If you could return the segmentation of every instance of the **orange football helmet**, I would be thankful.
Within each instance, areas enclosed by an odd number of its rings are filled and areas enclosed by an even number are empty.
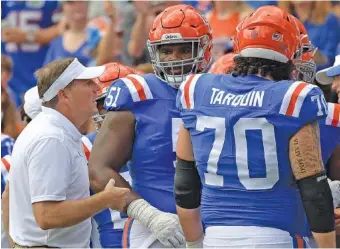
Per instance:
[[[103,108],[104,100],[108,94],[108,91],[113,81],[118,80],[116,79],[122,78],[130,74],[135,74],[136,72],[132,69],[126,66],[119,63],[113,62],[114,63],[109,63],[105,64],[105,69],[103,74],[99,77],[94,79],[94,83],[95,82],[99,85],[100,89],[97,93],[97,96],[95,100],[96,100],[99,111]],[[99,130],[101,125],[105,118],[106,114],[102,114],[98,113],[92,117],[94,121],[97,131]]]
[[[291,15],[282,9],[275,6],[264,6],[259,8],[249,15],[241,22],[237,25],[234,41],[234,52],[239,54],[244,57],[252,57],[268,59],[284,63],[294,59],[298,50],[300,47],[300,42],[298,29],[297,25]]]
[[[190,74],[202,72],[207,69],[211,62],[212,35],[210,26],[204,16],[199,13],[196,9],[191,6],[183,4],[178,4],[180,5],[170,6],[157,16],[149,33],[147,44],[151,58],[152,65],[156,75],[167,82],[173,87],[178,88],[185,79],[186,76]],[[189,59],[165,61],[161,62],[159,56],[159,49],[160,45],[169,44],[181,44],[184,43],[192,43],[192,57]],[[174,68],[181,68],[180,73],[174,73]],[[184,71],[184,67],[190,67],[192,71],[188,72]]]
[[[224,74],[230,71],[230,69],[234,67],[234,60],[235,54],[233,53],[229,53],[227,54],[226,54],[221,57],[215,62],[213,64],[209,71],[210,73],[219,74]]]
[[[301,80],[305,81],[309,83],[312,83],[315,77],[317,66],[313,58],[317,49],[310,41],[308,36],[307,31],[302,22],[297,18],[293,16],[294,19],[299,29],[301,46],[299,50],[299,52],[294,61],[295,69],[295,71],[293,75],[295,80]]]

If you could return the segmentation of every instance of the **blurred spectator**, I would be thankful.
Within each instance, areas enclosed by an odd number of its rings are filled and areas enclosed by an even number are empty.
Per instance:
[[[54,40],[52,42],[45,58],[44,65],[55,60],[63,58],[72,57],[76,57],[83,65],[88,65],[92,58],[91,57],[89,45],[89,35],[86,28],[88,19],[87,20],[88,2],[82,1],[64,1],[61,6],[63,15],[67,26],[64,32]]]
[[[285,9],[300,19],[303,23],[307,30],[309,37],[311,41],[318,49],[315,55],[314,59],[317,65],[319,70],[328,67],[333,64],[336,52],[337,46],[340,40],[340,27],[337,19],[335,15],[331,11],[331,5],[330,1],[279,1],[279,6]]]
[[[34,76],[35,71],[42,66],[50,41],[59,35],[62,23],[58,26],[52,24],[58,21],[58,5],[57,1],[1,1],[2,37],[2,53],[8,54],[12,59],[14,63],[13,72],[13,77],[9,83],[11,97],[14,99],[17,106],[21,105],[21,98],[24,92],[36,84]]]
[[[277,5],[277,0],[266,0],[256,1],[250,0],[246,0],[246,2],[251,8],[256,9],[265,5]]]
[[[88,23],[88,2],[82,1],[67,1],[62,4],[62,9],[67,27],[62,35],[53,40],[46,56],[44,64],[46,64],[57,59],[71,57],[76,57],[82,63],[87,66],[91,65],[92,66],[104,64],[115,59],[114,51],[119,51],[119,44],[117,43],[116,16],[116,10],[112,1],[104,1],[103,9],[106,15],[95,18]]]
[[[105,0],[103,7],[104,11],[104,15],[96,17],[89,22],[87,27],[90,34],[89,41],[89,45],[92,52],[91,53],[94,58],[93,62],[88,65],[92,66],[97,65],[102,65],[109,62],[121,60],[122,36],[123,32],[120,25],[118,12],[115,3],[109,0]]]
[[[182,2],[185,4],[191,5],[192,6],[198,10],[202,13],[205,14],[211,10],[212,5],[210,0],[183,0]]]
[[[1,58],[1,131],[2,135],[1,136],[3,141],[3,137],[8,137],[16,138],[22,130],[22,127],[19,121],[19,117],[16,111],[15,105],[11,99],[8,93],[8,83],[11,78],[12,74],[12,70],[13,66],[11,60],[6,56],[2,55]],[[2,156],[4,156],[4,152],[2,150]],[[3,135],[6,134],[7,136]]]
[[[340,1],[338,0],[334,1],[332,1],[332,3],[333,7],[332,5],[333,13],[337,16],[339,24],[340,27]],[[337,47],[337,50],[336,55],[340,55],[340,40]]]
[[[237,24],[248,14],[251,10],[247,4],[243,2],[229,1],[212,1],[212,10],[206,14],[208,21],[212,29],[213,41],[213,47],[212,52],[215,60],[224,54],[225,48],[231,41],[235,33]]]
[[[132,63],[126,63],[129,65],[137,65],[143,63],[150,62],[150,59],[146,44],[149,32],[153,22],[156,16],[160,13],[167,7],[174,4],[178,4],[178,2],[174,1],[132,1],[135,8],[136,14],[135,20],[131,31],[130,35],[124,33],[125,40],[128,37],[128,52],[132,59]],[[129,29],[128,27],[124,27],[124,31],[128,31]],[[128,18],[132,18],[129,15]]]

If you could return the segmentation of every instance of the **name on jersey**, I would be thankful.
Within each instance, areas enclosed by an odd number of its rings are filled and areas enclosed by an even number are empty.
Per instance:
[[[222,105],[235,106],[233,107],[240,106],[244,107],[246,106],[251,107],[249,106],[256,107],[262,107],[263,103],[264,95],[264,91],[252,91],[246,94],[240,95],[233,94],[228,92],[226,92],[217,88],[212,88],[212,94],[210,100],[210,104],[216,105],[214,104]]]

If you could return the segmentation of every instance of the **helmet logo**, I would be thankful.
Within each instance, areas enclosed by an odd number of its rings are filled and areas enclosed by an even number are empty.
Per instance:
[[[272,36],[272,40],[277,41],[282,41],[283,39],[283,35],[282,34],[274,33]]]
[[[161,38],[162,41],[167,40],[169,40],[182,39],[182,35],[179,33],[172,33],[170,34],[163,34]]]

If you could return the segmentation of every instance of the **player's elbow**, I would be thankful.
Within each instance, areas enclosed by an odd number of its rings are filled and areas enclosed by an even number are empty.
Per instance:
[[[175,189],[175,198],[177,206],[186,209],[195,209],[200,206],[201,196],[201,184],[199,175],[194,161],[187,161],[177,158],[177,162],[176,169],[174,189]]]
[[[52,228],[48,222],[46,220],[42,219],[38,219],[36,220],[39,227],[43,230],[45,230],[52,229]]]
[[[95,191],[96,192],[100,192],[102,189],[100,182],[101,182],[100,178],[100,174],[99,170],[95,167],[91,167],[91,164],[89,164],[89,175],[90,185],[91,189]]]

